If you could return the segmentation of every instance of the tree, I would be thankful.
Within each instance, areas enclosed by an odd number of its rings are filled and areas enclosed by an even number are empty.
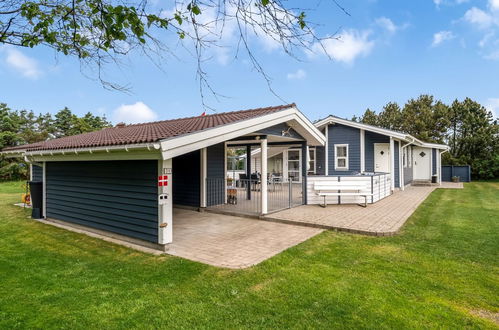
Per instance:
[[[105,87],[120,89],[124,87],[102,78],[102,67],[108,63],[118,63],[131,52],[136,50],[153,59],[154,63],[161,63],[167,54],[175,57],[175,51],[168,44],[177,44],[176,37],[191,49],[198,63],[197,72],[201,87],[209,87],[203,65],[207,58],[205,52],[208,48],[220,48],[226,26],[237,32],[238,45],[235,55],[242,49],[246,52],[255,69],[270,83],[269,78],[254,55],[249,38],[256,35],[263,35],[277,44],[290,56],[296,57],[295,49],[305,49],[313,51],[324,51],[323,40],[335,38],[334,33],[322,38],[316,36],[313,24],[306,19],[314,9],[314,5],[307,3],[306,8],[297,8],[281,0],[225,0],[219,1],[207,0],[175,1],[172,8],[160,9],[143,0],[9,0],[0,3],[0,43],[22,47],[34,47],[42,45],[50,47],[63,54],[76,57],[84,64],[97,68],[97,76]],[[333,0],[332,4],[349,14]]]
[[[448,142],[451,147],[450,154],[446,156],[445,161],[450,164],[466,165],[471,165],[472,175],[479,178],[488,178],[499,177],[499,127],[497,121],[487,109],[478,103],[468,98],[461,102],[455,100],[450,108],[450,123],[448,131]]]
[[[377,122],[379,126],[389,129],[396,130],[400,130],[402,127],[402,115],[401,110],[398,104],[393,102],[389,102],[388,104],[384,106],[383,110],[378,116]]]
[[[50,113],[36,115],[33,111],[24,110],[16,111],[12,110],[5,103],[0,103],[0,149],[21,144],[32,143],[43,141],[56,137],[60,137],[84,133],[102,129],[111,125],[105,117],[95,116],[90,113],[85,114],[83,117],[79,117],[71,112],[71,110],[66,107],[57,113],[54,120]],[[0,155],[0,179],[17,180],[26,178],[28,174],[28,165],[22,160],[10,158]]]
[[[374,126],[378,125],[378,117],[376,113],[368,108],[364,113],[360,120],[360,122],[364,123],[365,124],[374,125]]]
[[[414,136],[419,139],[428,142],[442,143],[445,134],[449,124],[448,113],[448,107],[440,101],[435,102],[433,96],[429,95],[422,95],[415,99],[411,99],[405,104],[401,113],[402,115],[402,124],[400,128],[403,131]]]

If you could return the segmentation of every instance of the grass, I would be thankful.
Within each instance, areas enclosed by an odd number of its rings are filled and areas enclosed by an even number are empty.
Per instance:
[[[399,236],[381,238],[331,232],[325,232],[254,267],[243,270],[226,270],[168,256],[152,256],[82,235],[38,223],[29,219],[28,211],[11,205],[19,200],[21,183],[0,183],[0,328],[283,328],[497,328],[499,306],[499,182],[466,183],[464,190],[436,190],[414,213]]]

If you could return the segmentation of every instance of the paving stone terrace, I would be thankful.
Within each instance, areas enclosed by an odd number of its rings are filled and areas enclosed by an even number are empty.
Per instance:
[[[231,268],[245,268],[259,263],[322,232],[322,229],[264,221],[227,215],[217,214],[209,212],[199,212],[181,209],[174,209],[173,234],[173,243],[168,245],[166,253],[188,259],[220,267]]]
[[[396,234],[415,210],[427,197],[432,191],[438,188],[451,189],[456,189],[463,188],[463,183],[452,183],[446,182],[439,186],[426,186],[422,187],[410,186],[403,191],[398,191],[386,198],[374,204],[370,204],[365,208],[358,205],[329,205],[325,208],[318,205],[305,205],[271,214],[265,218],[272,221],[295,224],[326,229],[332,229],[370,235],[381,236],[388,236]]]

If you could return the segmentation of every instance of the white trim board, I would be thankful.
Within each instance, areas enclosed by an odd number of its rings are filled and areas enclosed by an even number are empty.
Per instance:
[[[325,145],[325,138],[319,130],[295,108],[288,109],[238,122],[205,130],[182,136],[161,141],[161,145],[163,153],[163,158],[171,158],[196,150],[252,133],[256,131],[282,123],[286,123],[306,139],[309,144],[316,145]]]

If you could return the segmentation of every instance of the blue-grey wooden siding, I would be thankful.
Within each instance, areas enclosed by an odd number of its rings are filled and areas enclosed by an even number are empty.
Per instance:
[[[128,161],[99,161],[77,162],[46,162],[46,197],[47,217],[124,235],[158,243],[158,229],[157,184],[158,164],[157,160],[132,160]]]
[[[409,146],[405,148],[407,154],[408,160],[407,167],[404,167],[404,185],[406,185],[412,182],[413,178],[412,156],[412,146]]]
[[[282,123],[257,131],[262,134],[269,135],[282,136],[282,132],[285,131],[289,133],[285,136],[300,139],[304,139],[300,134],[293,129],[289,127],[286,123]]]
[[[173,201],[174,204],[196,207],[200,207],[200,151],[199,150],[189,153],[173,158],[172,164],[173,168],[173,181],[172,185]]]
[[[436,175],[437,173],[437,150],[434,148],[432,148],[432,175]]]
[[[349,174],[355,172],[360,172],[360,131],[359,129],[340,124],[328,125],[328,164],[329,168],[328,173],[330,175],[334,175]],[[348,171],[337,171],[335,168],[335,144],[348,144],[348,149],[349,167]]]
[[[224,157],[225,153],[224,143],[220,143],[207,148],[207,206],[210,206],[222,204],[225,202],[225,179],[224,177],[225,171],[224,167],[225,163]]]
[[[395,174],[394,172],[395,183],[395,187],[400,187],[400,167],[399,156],[400,152],[399,147],[399,143],[398,141],[394,141],[394,164],[394,168]]]
[[[35,165],[32,165],[32,181],[43,181],[43,167]]]
[[[374,143],[389,143],[391,139],[387,136],[368,131],[365,131],[365,171],[370,172],[375,172],[374,159]]]
[[[452,177],[454,176],[458,176],[459,177],[461,182],[471,182],[471,169],[469,165],[459,166],[447,165],[443,165],[442,167],[441,165],[442,177],[442,181],[447,182],[448,182],[452,181]]]
[[[325,175],[325,147],[321,146],[317,147],[316,148],[316,175]]]

